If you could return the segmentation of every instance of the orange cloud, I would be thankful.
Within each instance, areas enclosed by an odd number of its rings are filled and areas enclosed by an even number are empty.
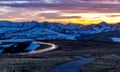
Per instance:
[[[117,23],[120,22],[120,13],[78,13],[74,14],[70,13],[65,13],[61,14],[61,16],[57,18],[44,18],[44,20],[42,21],[55,22],[66,23],[64,24],[68,23],[83,24],[87,25],[90,24],[97,24],[103,21],[108,23],[111,24]]]

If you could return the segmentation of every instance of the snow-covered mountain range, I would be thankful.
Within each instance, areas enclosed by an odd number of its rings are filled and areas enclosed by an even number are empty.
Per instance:
[[[0,21],[0,39],[28,39],[43,40],[57,39],[61,39],[76,40],[80,40],[84,39],[89,36],[94,34],[103,32],[116,31],[116,30],[119,31],[120,29],[120,24],[117,24],[111,25],[104,22],[101,23],[96,25],[89,25],[73,24],[68,24],[66,25],[58,23],[50,23],[46,22],[40,23],[35,21],[27,22],[14,22],[4,21]]]

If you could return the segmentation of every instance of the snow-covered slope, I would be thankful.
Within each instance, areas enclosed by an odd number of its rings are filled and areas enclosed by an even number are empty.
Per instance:
[[[107,23],[103,22],[97,25],[86,25],[88,26],[77,24],[68,24],[66,25],[58,23],[50,23],[46,22],[40,23],[35,21],[29,22],[14,22],[4,21],[0,21],[0,39],[32,39],[39,40],[54,39],[67,39],[71,40],[82,39],[84,36],[84,38],[92,34],[104,32],[106,32],[120,30],[120,24],[112,25],[108,25]]]

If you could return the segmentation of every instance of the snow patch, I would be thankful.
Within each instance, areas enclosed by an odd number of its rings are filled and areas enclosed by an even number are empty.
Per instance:
[[[22,42],[33,41],[32,39],[9,39],[5,40],[0,40],[0,42]]]
[[[15,44],[2,44],[4,45],[0,45],[0,49],[1,47],[6,48],[10,47]]]
[[[114,42],[120,42],[120,38],[114,37],[113,37],[110,39]]]
[[[5,50],[0,50],[0,54],[1,53]]]
[[[28,48],[25,49],[25,51],[33,51],[37,49],[37,48],[41,46],[37,44],[32,42],[28,47]]]

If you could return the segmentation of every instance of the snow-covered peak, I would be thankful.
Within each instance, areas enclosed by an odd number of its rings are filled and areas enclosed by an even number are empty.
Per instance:
[[[76,24],[68,24],[66,25],[58,23],[52,23],[46,22],[40,23],[35,21],[27,22],[14,22],[4,21],[0,21],[0,39],[12,39],[10,38],[15,39],[23,38],[32,39],[38,39],[42,40],[47,39],[68,39],[75,40],[76,38],[80,38],[79,39],[83,37],[86,37],[92,34],[106,32],[120,30],[120,24],[116,25],[110,25],[104,22],[101,23],[97,25],[88,25],[88,26]]]

